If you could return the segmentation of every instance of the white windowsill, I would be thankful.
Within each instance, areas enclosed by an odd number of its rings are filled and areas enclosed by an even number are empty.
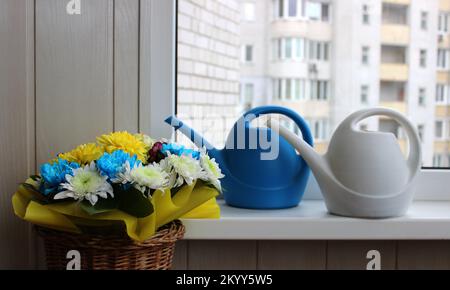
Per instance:
[[[324,202],[317,200],[304,200],[299,207],[290,209],[269,211],[251,210],[240,209],[227,206],[223,201],[219,201],[221,208],[221,219],[215,220],[182,220],[186,227],[185,239],[198,240],[450,240],[450,201],[415,201],[406,217],[378,220],[356,219],[328,215]]]

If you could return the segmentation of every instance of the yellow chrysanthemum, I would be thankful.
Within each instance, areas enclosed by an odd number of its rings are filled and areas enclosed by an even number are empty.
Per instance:
[[[137,154],[137,157],[141,162],[146,163],[147,159],[147,155],[149,148],[144,141],[131,134],[127,132],[117,132],[107,135],[103,135],[97,138],[98,143],[103,146],[104,150],[109,153],[111,153],[117,150],[122,150],[128,153],[132,156]]]
[[[84,144],[79,146],[75,149],[69,152],[60,154],[57,156],[60,158],[66,160],[70,162],[76,162],[82,165],[90,164],[91,162],[96,160],[100,158],[104,152],[102,147],[94,143],[90,143],[88,144]]]
[[[144,134],[138,133],[139,134],[135,134],[134,136],[143,142],[146,146],[147,151],[151,149],[155,142],[150,136]]]

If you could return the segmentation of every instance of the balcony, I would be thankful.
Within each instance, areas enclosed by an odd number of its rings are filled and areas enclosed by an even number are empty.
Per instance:
[[[396,101],[381,101],[380,104],[380,106],[392,109],[399,112],[403,114],[406,114],[407,112],[407,106],[406,102]]]
[[[437,105],[435,111],[435,117],[440,118],[446,118],[450,117],[450,105]]]
[[[439,35],[438,38],[438,47],[444,49],[449,48],[450,46],[450,34],[446,34],[448,35]]]
[[[410,5],[411,1],[412,0],[383,0],[383,3],[385,3],[397,5]],[[448,1],[446,0],[440,0],[443,1]]]
[[[317,39],[318,36],[320,36],[320,40],[324,41],[328,41],[332,39],[332,26],[327,22],[312,22],[298,19],[294,20],[277,19],[272,22],[270,26],[270,33],[271,37],[283,37],[288,36],[303,37],[313,39]]]
[[[281,106],[289,108],[299,113],[304,117],[309,118],[325,118],[329,117],[331,113],[330,108],[329,102],[325,101],[306,101],[274,101],[275,104]]]
[[[442,11],[449,11],[450,13],[450,1],[446,0],[439,0],[439,10]]]
[[[409,66],[406,64],[381,64],[380,67],[380,79],[383,81],[406,82],[408,80],[409,76]]]
[[[450,147],[450,142],[448,141],[443,140],[441,141],[435,141],[434,144],[434,153],[439,154],[448,154]]]
[[[405,25],[391,24],[383,24],[381,28],[381,42],[384,44],[390,44],[395,45],[408,46],[410,42],[410,29],[409,27]]]
[[[449,71],[439,71],[437,74],[437,83],[442,84],[446,84],[450,83],[450,75]]]
[[[409,3],[406,4],[401,1],[392,1],[388,2],[384,1],[382,5],[382,24],[393,25],[404,25],[408,26],[408,13]]]

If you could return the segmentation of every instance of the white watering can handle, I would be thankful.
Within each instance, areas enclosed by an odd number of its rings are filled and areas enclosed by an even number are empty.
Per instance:
[[[401,125],[405,130],[407,134],[409,141],[409,151],[407,163],[412,177],[420,170],[422,162],[421,143],[419,137],[415,128],[409,120],[404,116],[398,112],[390,109],[384,108],[376,108],[372,109],[369,109],[356,112],[347,119],[350,123],[351,129],[355,131],[358,130],[357,125],[360,121],[373,116],[383,116],[390,117]]]

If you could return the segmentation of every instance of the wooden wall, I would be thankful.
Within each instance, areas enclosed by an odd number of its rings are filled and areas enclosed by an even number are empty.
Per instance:
[[[44,162],[59,152],[68,150],[80,143],[92,140],[96,135],[114,130],[142,131],[160,136],[164,131],[162,123],[151,123],[152,116],[172,110],[170,102],[164,102],[166,107],[152,106],[159,98],[172,95],[174,87],[151,83],[152,74],[171,75],[173,67],[164,65],[173,55],[160,46],[154,50],[150,49],[152,42],[171,41],[168,32],[163,39],[156,39],[151,30],[159,21],[169,21],[157,29],[170,29],[170,19],[166,19],[154,5],[168,0],[106,0],[82,1],[82,15],[68,16],[64,8],[68,1],[58,0],[1,0],[0,5],[0,231],[0,269],[43,267],[43,257],[40,245],[28,225],[14,216],[11,207],[11,196],[19,183],[36,170],[37,164]],[[177,269],[362,269],[367,265],[366,253],[370,250],[379,250],[382,255],[382,265],[383,269],[450,268],[450,242],[380,241],[183,241],[177,245],[175,264]]]
[[[224,269],[239,270],[366,270],[369,262],[367,256],[368,252],[374,250],[379,251],[381,258],[381,270],[392,270],[396,269],[403,270],[450,270],[450,241],[181,241],[177,245],[174,263],[175,269],[182,270],[188,269],[193,270],[203,269],[218,270]]]

